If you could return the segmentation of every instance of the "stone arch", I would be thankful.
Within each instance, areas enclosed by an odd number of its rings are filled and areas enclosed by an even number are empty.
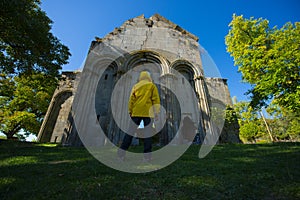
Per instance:
[[[160,84],[161,78],[165,74],[169,74],[169,65],[170,63],[164,56],[157,52],[150,50],[136,50],[138,51],[133,51],[126,55],[124,64],[122,66],[124,72],[128,72],[128,71],[132,70],[130,74],[127,77],[128,82],[128,86],[125,90],[120,93],[123,99],[128,99],[128,96],[133,85],[137,82],[139,75],[140,71],[145,70],[149,71],[151,75],[153,80],[156,84],[160,94],[161,98],[161,103],[165,108],[167,102],[165,96],[166,94]],[[154,140],[162,140],[162,138],[166,138],[165,143],[167,143],[175,136],[171,134],[175,131],[168,130],[167,131],[165,127],[164,135],[159,133]],[[129,120],[128,116],[123,116],[124,121]],[[122,133],[119,137],[120,141],[123,138]],[[113,139],[114,143],[119,142],[113,138]],[[173,136],[167,137],[168,134]],[[125,106],[127,105],[123,105],[123,107]]]
[[[192,105],[195,109],[185,113],[181,113],[181,119],[188,117],[188,119],[196,119],[199,113],[200,114],[202,113],[199,109],[200,106],[199,103],[200,98],[199,97],[200,93],[196,91],[196,83],[195,79],[201,74],[201,70],[196,67],[193,65],[188,61],[183,59],[180,59],[175,61],[171,64],[171,68],[176,71],[180,73],[183,77],[178,77],[180,78],[176,81],[180,81],[180,84],[185,85],[183,84],[188,84],[192,87],[192,91],[190,90],[183,90],[182,93],[184,96],[192,99],[195,95],[197,98],[197,104]],[[202,128],[202,122],[198,123],[198,127],[197,134]],[[195,120],[194,123],[196,123]]]
[[[51,101],[46,115],[38,135],[38,141],[43,142],[50,142],[59,143],[64,141],[67,137],[67,133],[66,129],[68,126],[68,120],[69,114],[71,110],[71,105],[73,93],[74,92],[70,89],[66,89],[61,91],[60,91],[56,94],[53,97]],[[58,121],[58,117],[61,118],[65,118],[63,119],[59,119]]]
[[[93,72],[88,74],[91,75],[95,75],[96,77],[96,78],[92,80],[99,82],[100,78],[101,78],[100,75],[102,75],[103,76],[108,69],[113,69],[115,74],[120,70],[120,67],[118,66],[122,65],[118,63],[118,59],[115,58],[110,56],[105,56],[102,58],[96,59],[96,60],[92,62],[88,65],[85,67],[90,69],[87,71]]]
[[[138,65],[145,63],[151,63],[159,65],[158,69],[161,71],[157,72],[161,74],[165,74],[169,73],[169,61],[160,54],[154,51],[146,50],[138,50],[140,51],[135,51],[131,52],[129,57],[127,61],[126,61],[124,65],[125,67],[125,71],[127,71],[133,68]]]
[[[97,85],[95,96],[95,109],[97,117],[97,121],[94,123],[99,123],[103,131],[107,136],[108,138],[112,140],[115,124],[114,120],[112,119],[111,108],[111,97],[114,87],[115,84],[118,78],[120,71],[119,72],[119,67],[115,61],[108,63],[108,65],[99,79]]]
[[[192,87],[195,89],[195,85],[194,81],[195,77],[197,77],[200,71],[195,68],[191,63],[185,60],[177,60],[171,64],[171,68],[177,71],[184,76],[186,80],[188,80]],[[185,80],[181,80],[184,85]]]
[[[170,68],[170,64],[169,60],[159,53],[154,51],[146,50],[135,51],[130,53],[130,56],[127,61],[124,65],[127,71],[136,67],[139,67],[145,64],[145,67],[149,63],[153,64],[157,67],[150,73],[157,73],[155,79],[154,77],[154,82],[159,84],[157,84],[161,99],[161,105],[165,108],[166,112],[166,122],[164,126],[159,134],[157,134],[158,138],[160,144],[165,145],[169,143],[176,135],[177,131],[178,131],[181,118],[181,111],[180,106],[178,100],[175,95],[175,94],[169,89],[173,87],[171,83],[168,78],[171,73]],[[162,80],[165,84],[161,84]]]

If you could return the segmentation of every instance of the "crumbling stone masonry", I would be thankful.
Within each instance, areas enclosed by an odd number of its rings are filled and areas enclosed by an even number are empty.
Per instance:
[[[103,38],[97,38],[92,42],[90,47],[87,61],[85,67],[92,65],[98,66],[90,62],[94,54],[103,51],[103,43],[116,47],[121,51],[127,53],[122,58],[111,62],[104,72],[102,77],[98,77],[99,80],[95,97],[95,109],[97,120],[103,130],[112,143],[119,144],[123,137],[123,133],[114,121],[110,106],[110,100],[112,92],[116,83],[127,71],[136,67],[142,67],[150,63],[154,66],[152,70],[164,77],[170,77],[172,80],[171,69],[176,70],[186,78],[182,83],[187,79],[196,94],[198,101],[197,109],[188,113],[181,113],[175,98],[167,91],[163,88],[159,88],[161,99],[161,103],[166,109],[168,117],[166,124],[155,139],[158,144],[164,145],[174,138],[180,126],[180,121],[185,116],[190,116],[198,112],[200,113],[200,121],[197,132],[202,143],[207,131],[213,133],[221,130],[213,130],[213,125],[210,121],[213,112],[219,112],[212,109],[212,105],[220,105],[224,107],[231,104],[230,94],[227,85],[226,79],[218,78],[208,78],[204,77],[201,57],[199,49],[198,37],[190,33],[160,15],[156,14],[147,19],[143,15],[129,20]],[[72,109],[72,103],[77,91],[77,86],[81,76],[85,76],[80,72],[63,72],[61,81],[53,96],[39,133],[37,138],[41,142],[48,142],[61,143],[65,145],[77,146],[82,145],[75,126]],[[233,142],[238,141],[238,136],[234,135],[226,138],[231,138],[229,142]],[[80,98],[86,98],[89,92],[81,94]],[[85,85],[87,92],[89,89],[89,83],[85,81]],[[120,93],[120,97],[124,98],[124,94],[129,91],[124,91]],[[84,80],[89,80],[87,76]]]

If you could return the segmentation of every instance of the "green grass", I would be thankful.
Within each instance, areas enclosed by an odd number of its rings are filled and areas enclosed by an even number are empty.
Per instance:
[[[208,156],[203,159],[197,157],[200,146],[191,146],[181,158],[169,166],[158,171],[142,174],[132,174],[117,171],[102,164],[91,156],[84,148],[72,148],[53,145],[15,142],[0,140],[0,199],[132,199],[300,199],[300,143],[257,144],[253,145],[221,145],[215,146]]]

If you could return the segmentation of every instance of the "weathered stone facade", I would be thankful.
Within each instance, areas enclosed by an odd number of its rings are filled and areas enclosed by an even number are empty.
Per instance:
[[[42,142],[53,142],[76,146],[81,144],[73,118],[72,106],[74,95],[81,99],[87,98],[93,96],[94,100],[95,116],[91,116],[89,123],[94,120],[96,126],[98,122],[108,138],[112,143],[117,144],[122,140],[124,133],[118,126],[113,118],[111,108],[111,101],[112,93],[117,82],[121,79],[122,75],[130,70],[141,69],[145,68],[148,63],[152,65],[151,71],[159,75],[156,81],[165,81],[168,86],[172,87],[172,69],[177,71],[186,78],[181,80],[183,85],[187,79],[197,97],[197,102],[196,109],[192,110],[187,113],[181,113],[175,97],[165,87],[159,87],[161,99],[161,104],[166,108],[167,116],[166,124],[158,135],[157,141],[162,145],[166,144],[175,137],[176,133],[180,127],[180,122],[184,116],[192,116],[199,113],[200,119],[197,132],[202,141],[207,132],[213,133],[219,130],[214,130],[211,120],[212,116],[211,105],[218,105],[217,107],[223,108],[227,105],[231,105],[231,100],[226,81],[226,79],[216,78],[205,78],[203,70],[197,37],[161,16],[157,14],[147,19],[143,15],[126,21],[122,26],[116,29],[103,38],[97,38],[92,42],[83,72],[63,72],[63,79],[55,92],[37,139]],[[104,50],[112,52],[117,50],[117,54],[123,54],[118,58],[114,58],[104,55]],[[128,87],[129,90],[119,91],[118,95],[123,99],[128,99],[128,95],[132,87]],[[88,91],[95,89],[95,95]],[[111,46],[116,48],[107,48],[104,44]],[[104,65],[108,65],[105,69],[100,67]],[[80,79],[81,85],[76,88]],[[101,76],[95,78],[96,74],[101,74]],[[102,55],[102,60],[96,57]],[[192,95],[186,91],[185,95]],[[132,86],[132,81],[127,83]],[[87,73],[92,70],[94,73]],[[122,107],[127,105],[117,105]],[[84,119],[81,124],[85,124]]]
[[[70,112],[73,101],[74,96],[73,95],[76,89],[76,78],[81,72],[63,72],[61,81],[60,81],[58,86],[54,93],[46,114],[38,136],[38,141],[42,142],[65,143],[68,136],[70,132],[72,125],[72,120],[70,120],[71,114]]]

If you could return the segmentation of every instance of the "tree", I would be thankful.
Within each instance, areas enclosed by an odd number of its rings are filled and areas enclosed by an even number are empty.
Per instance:
[[[0,131],[6,134],[8,138],[22,130],[28,133],[37,133],[41,122],[56,87],[62,65],[67,64],[70,55],[68,47],[64,45],[50,32],[52,22],[40,8],[40,0],[2,0],[0,3],[0,89],[0,120],[1,124]]]
[[[68,48],[62,44],[60,42],[50,31],[52,22],[40,8],[40,0],[2,0],[0,4],[0,28],[1,26],[0,35],[0,72],[9,75],[15,75],[21,73],[30,73],[33,71],[37,71],[57,77],[63,64],[66,64],[70,54]]]
[[[56,79],[42,73],[37,72],[29,76],[21,75],[13,79],[7,78],[4,76],[1,77],[0,82],[1,88],[4,84],[9,86],[4,89],[1,89],[0,100],[1,104],[0,105],[0,122],[1,124],[0,131],[4,133],[9,140],[11,138],[21,130],[22,130],[27,134],[34,133],[32,134],[37,134],[43,118],[46,112],[51,99],[53,93],[56,87]]]
[[[271,128],[274,136],[279,140],[286,140],[299,141],[300,137],[300,114],[295,112],[290,112],[289,110],[285,109],[273,104],[271,104],[267,110],[271,115],[273,119],[269,119]]]
[[[276,26],[270,29],[268,21],[261,18],[257,19],[252,18],[246,19],[241,16],[233,15],[233,19],[229,25],[230,29],[228,34],[225,39],[227,50],[234,59],[234,63],[242,74],[242,77],[245,82],[252,84],[252,89],[247,93],[251,95],[251,106],[254,108],[266,106],[268,101],[271,100],[280,106],[296,112],[300,112],[300,26],[300,22],[296,22],[294,25],[288,22],[280,30]]]
[[[240,139],[244,142],[255,142],[257,138],[261,137],[262,136],[266,133],[266,131],[260,119],[259,119],[257,111],[251,107],[249,102],[239,102],[235,104],[234,105],[234,110],[236,114],[240,128],[239,129],[239,133]]]
[[[251,121],[247,123],[242,125],[241,127],[240,125],[240,136],[244,143],[245,142],[249,141],[251,142],[255,142],[257,137],[258,137],[259,130],[259,126],[255,122]]]

